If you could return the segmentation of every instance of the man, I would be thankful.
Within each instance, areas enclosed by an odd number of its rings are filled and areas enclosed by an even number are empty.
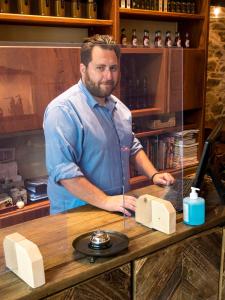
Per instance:
[[[117,85],[119,78],[119,65],[120,49],[113,41],[111,37],[97,35],[86,40],[81,49],[81,62],[80,66],[81,80],[75,85],[53,100],[47,107],[44,118],[44,129],[46,144],[46,163],[49,176],[48,193],[51,204],[51,213],[55,213],[89,203],[104,210],[122,212],[129,216],[131,211],[135,211],[136,199],[127,195],[123,197],[123,193],[129,190],[129,164],[131,160],[150,180],[154,175],[153,182],[157,184],[171,184],[174,180],[170,174],[166,173],[159,174],[145,154],[141,145],[132,132],[131,113],[121,101],[111,94]]]

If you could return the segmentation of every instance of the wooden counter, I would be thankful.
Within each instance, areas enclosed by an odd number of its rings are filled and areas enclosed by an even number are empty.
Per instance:
[[[43,298],[55,299],[97,299],[94,295],[98,295],[99,299],[169,299],[171,298],[160,298],[160,293],[171,296],[176,287],[179,296],[181,292],[181,280],[179,285],[174,281],[179,269],[184,276],[182,266],[184,265],[183,256],[190,264],[189,255],[185,252],[191,244],[192,249],[197,249],[204,244],[203,257],[199,260],[213,264],[214,268],[206,272],[213,284],[215,284],[215,280],[219,282],[220,260],[222,261],[221,251],[223,230],[221,226],[225,223],[225,206],[218,206],[207,212],[206,222],[203,226],[193,227],[187,226],[182,223],[182,214],[177,214],[177,233],[169,235],[155,231],[136,223],[133,218],[123,218],[120,214],[106,212],[91,206],[86,206],[66,213],[37,219],[2,229],[0,235],[0,299],[33,299]],[[38,245],[43,256],[46,276],[46,284],[39,288],[33,289],[28,286],[14,274],[5,270],[2,244],[4,236],[17,231]],[[73,251],[72,241],[80,235],[97,229],[114,230],[125,233],[130,239],[129,248],[117,256],[109,258],[98,258],[95,263],[90,263],[88,258]],[[166,268],[169,278],[160,286],[153,289],[159,292],[150,298],[151,291],[143,286],[145,281],[149,283],[150,277],[154,278],[154,282],[159,282],[156,275],[160,273],[160,278],[165,277],[162,272],[165,262],[170,263]],[[152,186],[131,192],[137,195],[147,193],[157,195],[164,192],[163,188]],[[196,268],[201,274],[203,266],[195,261]],[[195,255],[193,251],[188,250],[192,258],[197,259],[199,254]],[[214,279],[210,277],[210,272],[213,272]],[[155,263],[161,261],[160,268]],[[192,299],[187,297],[179,298],[175,299]],[[191,294],[191,286],[187,287]],[[197,284],[201,287],[199,278]],[[103,296],[110,292],[110,296]],[[155,273],[151,267],[154,265]],[[194,286],[192,292],[196,292]],[[218,288],[215,293],[219,294]],[[167,287],[163,285],[167,282]],[[205,278],[202,283],[205,284]],[[147,270],[151,270],[150,274]]]

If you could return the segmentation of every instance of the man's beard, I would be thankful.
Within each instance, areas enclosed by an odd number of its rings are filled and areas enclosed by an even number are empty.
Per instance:
[[[113,80],[109,80],[104,82],[98,83],[93,82],[90,78],[89,74],[86,72],[84,80],[84,83],[89,92],[95,97],[98,97],[103,98],[108,96],[111,95],[111,94],[116,87],[118,83],[118,81],[116,82]],[[104,86],[105,88],[105,89],[103,88]]]

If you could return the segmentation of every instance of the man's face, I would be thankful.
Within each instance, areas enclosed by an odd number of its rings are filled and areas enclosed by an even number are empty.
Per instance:
[[[90,63],[89,63],[87,67],[84,65],[82,63],[80,69],[82,77],[82,80],[86,87],[89,91],[96,99],[101,101],[106,97],[110,95],[115,88],[118,82],[119,76],[119,66],[117,56],[113,50],[106,50],[99,47],[100,46],[95,46],[92,50],[92,59]]]

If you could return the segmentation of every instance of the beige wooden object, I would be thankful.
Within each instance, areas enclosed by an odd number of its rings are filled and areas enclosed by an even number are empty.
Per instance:
[[[136,208],[136,212],[135,217],[136,221],[146,226],[163,232],[169,234],[176,232],[176,212],[173,206],[170,202],[157,197],[146,194],[139,197],[137,201]]]
[[[7,267],[23,280],[30,286],[33,288],[35,288],[45,284],[45,278],[43,260],[42,256],[39,249],[36,244],[27,239],[19,233],[15,233],[8,235],[4,238],[3,243],[4,252],[6,264]]]

